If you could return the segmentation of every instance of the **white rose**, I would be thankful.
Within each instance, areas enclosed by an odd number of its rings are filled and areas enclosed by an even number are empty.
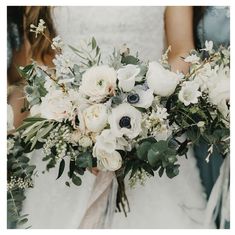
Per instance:
[[[91,132],[100,132],[106,126],[108,117],[107,109],[105,105],[103,104],[95,104],[83,110],[83,116],[86,128]]]
[[[99,146],[100,149],[105,149],[106,151],[106,152],[110,153],[114,151],[115,150],[117,146],[116,142],[117,142],[116,138],[112,133],[110,129],[105,129],[105,131],[104,129],[100,135],[96,137],[96,145]]]
[[[146,75],[147,83],[149,87],[149,88],[153,90],[155,95],[157,95],[165,97],[169,96],[174,93],[176,87],[179,82],[179,78],[177,74],[166,69],[160,64],[157,62],[151,62],[150,64],[149,62],[149,67],[148,71]]]
[[[138,136],[141,131],[141,119],[142,117],[140,112],[135,108],[129,104],[125,103],[123,103],[113,109],[111,114],[109,117],[109,122],[111,129],[112,133],[117,137],[121,137],[125,135],[126,136],[132,139]]]
[[[194,64],[199,62],[200,61],[200,57],[199,57],[195,54],[194,54],[187,56],[184,60],[185,62]]]
[[[118,151],[114,151],[110,153],[105,150],[100,148],[95,144],[94,148],[93,149],[93,156],[97,158],[97,167],[101,170],[115,171],[119,169],[122,165],[122,158]]]
[[[194,82],[184,82],[182,87],[180,91],[178,96],[180,101],[184,103],[185,106],[187,106],[191,104],[191,103],[196,104],[198,101],[198,97],[201,96],[201,92],[199,90],[199,84]]]
[[[128,94],[127,98],[127,102],[136,107],[139,107],[147,109],[151,106],[154,98],[153,94],[153,90],[150,89],[144,90],[142,86],[135,86],[132,93]]]
[[[136,65],[129,64],[124,67],[119,69],[117,72],[117,77],[119,81],[118,86],[119,84],[119,88],[121,88],[124,92],[128,92],[132,90],[134,87],[137,75],[139,74],[140,70]]]
[[[52,119],[60,122],[64,120],[69,118],[73,108],[71,101],[70,101],[68,96],[60,90],[54,90],[46,95],[45,97],[42,97],[42,102],[40,106],[41,117],[48,119]]]
[[[14,115],[13,110],[11,105],[7,104],[7,131],[13,130],[14,128]]]
[[[87,96],[88,99],[93,102],[99,102],[103,100],[104,98],[113,94],[116,87],[116,71],[112,68],[109,67],[105,65],[94,67],[93,67],[89,69],[83,74],[82,79],[82,83],[79,90],[83,95]]]

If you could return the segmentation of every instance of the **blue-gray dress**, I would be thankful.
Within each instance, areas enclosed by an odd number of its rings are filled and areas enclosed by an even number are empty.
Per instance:
[[[203,18],[199,22],[197,29],[197,36],[198,40],[196,42],[198,49],[203,48],[205,40],[213,40],[215,48],[221,45],[226,46],[230,46],[230,24],[229,7],[218,7],[210,6],[206,7]],[[201,140],[199,144],[194,148],[198,166],[199,167],[201,179],[206,191],[207,197],[209,198],[212,189],[215,182],[219,175],[220,170],[220,166],[222,165],[223,160],[222,156],[218,153],[214,152],[210,159],[209,163],[206,162],[205,159],[207,155],[207,151],[208,147],[206,143]]]

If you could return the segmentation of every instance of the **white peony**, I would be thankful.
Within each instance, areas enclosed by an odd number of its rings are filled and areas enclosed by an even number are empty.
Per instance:
[[[198,97],[201,96],[201,92],[199,90],[199,84],[192,81],[187,81],[189,82],[184,82],[182,87],[180,91],[178,96],[180,101],[184,103],[185,106],[187,106],[191,104],[196,104],[198,101]]]
[[[160,64],[157,62],[151,62],[150,64],[149,62],[149,67],[148,71],[146,75],[147,83],[149,87],[149,88],[153,90],[155,95],[157,95],[165,97],[170,96],[174,92],[176,87],[179,82],[179,78],[177,74],[166,69]]]
[[[11,105],[7,104],[7,131],[13,130],[14,128],[14,115],[13,110]]]
[[[139,74],[140,70],[136,65],[129,64],[124,67],[119,69],[117,72],[117,77],[119,81],[118,86],[119,84],[119,88],[121,88],[124,92],[128,92],[132,90],[134,87],[137,75]]]
[[[42,102],[40,106],[40,109],[41,117],[48,119],[52,119],[60,122],[64,120],[69,118],[71,113],[73,109],[73,106],[68,96],[60,90],[54,90],[49,93],[44,97],[42,97]]]
[[[107,152],[107,151],[101,148],[100,148],[95,144],[94,148],[93,149],[93,156],[97,158],[97,165],[98,169],[102,170],[115,171],[119,169],[122,165],[122,158],[119,152],[115,151],[115,150],[111,152]]]
[[[108,118],[108,115],[106,106],[103,104],[94,104],[83,110],[83,117],[85,124],[86,128],[91,132],[100,132],[106,126]]]
[[[135,108],[129,104],[125,103],[118,105],[117,107],[112,109],[112,113],[109,117],[109,122],[112,133],[117,137],[127,136],[131,139],[132,139],[138,136],[141,131],[141,119],[142,117],[140,112]]]
[[[127,102],[136,107],[139,107],[147,109],[151,106],[154,98],[153,94],[153,90],[150,89],[144,90],[142,86],[135,86],[132,93],[128,94],[127,98]]]
[[[114,69],[109,67],[105,65],[101,65],[103,66],[99,66],[93,67],[89,69],[83,74],[82,79],[82,83],[80,87],[79,91],[84,95],[92,102],[99,102],[101,101],[108,96],[113,95],[116,87],[116,81],[117,77],[116,72]]]

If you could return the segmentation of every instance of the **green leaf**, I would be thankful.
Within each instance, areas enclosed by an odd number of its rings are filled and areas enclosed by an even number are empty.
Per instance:
[[[58,175],[56,179],[59,179],[63,173],[65,166],[65,161],[63,158],[60,163]]]
[[[26,169],[26,173],[28,174],[32,174],[36,167],[37,166],[31,165],[33,166],[28,166]]]
[[[29,162],[29,158],[24,156],[20,157],[18,159],[20,162],[27,163]]]
[[[132,168],[132,161],[127,161],[124,172],[124,177],[129,173]]]
[[[152,166],[147,165],[149,164],[145,164],[142,166],[145,171],[151,175],[154,176],[154,173],[151,167]]]
[[[77,157],[76,161],[76,165],[79,165],[77,166],[86,168],[92,167],[92,154],[88,152],[86,152],[81,154]]]
[[[92,37],[92,50],[94,50],[95,49],[97,44],[95,39],[96,38]]]
[[[166,175],[170,178],[172,178],[178,175],[179,173],[179,166],[181,165],[178,164],[170,167],[168,167],[166,169]]]
[[[122,57],[121,63],[126,64],[130,64],[137,65],[139,61],[136,57],[129,55],[128,56]]]
[[[37,138],[39,139],[47,135],[51,130],[54,126],[54,122],[53,121],[50,125],[44,128],[37,133]]]
[[[81,178],[77,176],[74,174],[72,177],[72,181],[75,185],[80,186],[82,182]]]
[[[164,168],[162,166],[158,172],[158,173],[161,178],[164,172]]]
[[[47,119],[39,117],[35,117],[37,116],[33,117],[29,117],[25,119],[24,118],[24,122],[34,122],[43,121],[47,120]]]
[[[155,151],[152,149],[151,148],[148,152],[147,156],[149,164],[154,167],[154,166],[158,165],[157,164],[161,159],[161,153],[159,151]]]
[[[19,226],[24,224],[28,222],[28,219],[26,218],[23,219],[18,221],[17,224]]]
[[[146,141],[146,142],[141,143],[137,148],[137,157],[142,160],[147,160],[148,150],[150,149],[151,143]]]

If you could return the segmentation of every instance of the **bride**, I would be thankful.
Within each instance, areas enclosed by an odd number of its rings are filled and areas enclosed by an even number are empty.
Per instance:
[[[35,177],[35,186],[27,192],[23,210],[23,214],[29,214],[29,220],[28,224],[35,228],[142,228],[203,228],[203,222],[206,203],[206,197],[200,181],[199,174],[193,154],[189,154],[188,159],[180,159],[180,174],[172,180],[162,175],[162,178],[156,177],[148,179],[144,186],[138,185],[133,190],[126,184],[127,196],[130,202],[131,210],[126,219],[123,213],[116,213],[109,218],[109,223],[104,226],[93,226],[90,218],[90,226],[82,225],[94,184],[96,179],[101,173],[94,169],[92,174],[88,172],[83,179],[83,185],[79,187],[73,186],[69,187],[65,186],[66,175],[55,181],[59,169],[54,169],[44,173],[45,165],[42,161],[42,153],[38,151],[33,154],[32,160],[38,167],[38,177]],[[133,53],[138,51],[140,59],[147,60],[158,60],[167,44],[172,46],[169,61],[174,71],[187,72],[187,65],[181,61],[180,57],[185,55],[193,48],[192,11],[191,7],[54,7],[54,20],[59,34],[67,44],[78,45],[81,39],[86,39],[94,36],[102,50],[104,55],[108,55],[116,47],[126,43]],[[209,228],[213,228],[212,224]]]

